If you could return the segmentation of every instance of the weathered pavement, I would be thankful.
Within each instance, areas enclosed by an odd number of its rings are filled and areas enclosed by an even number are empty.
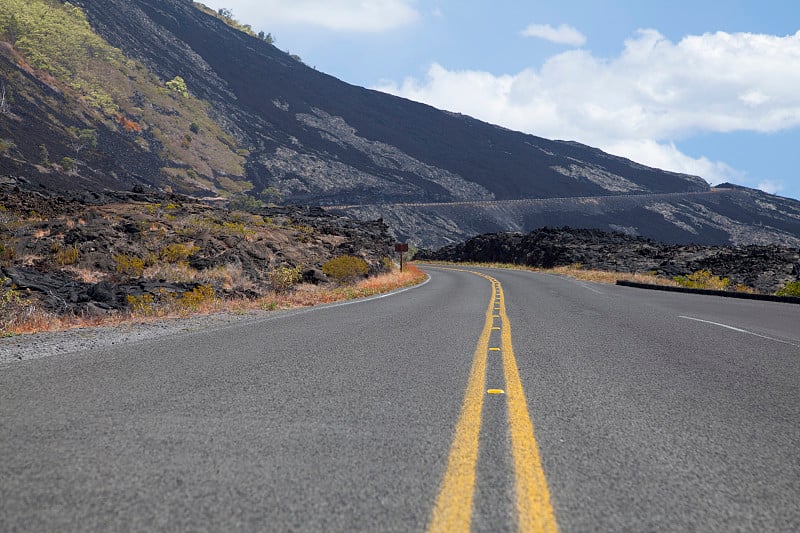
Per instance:
[[[1,365],[0,379],[0,530],[41,531],[129,530],[328,531],[418,531],[436,527],[436,505],[445,491],[462,422],[478,432],[474,463],[457,461],[475,484],[459,485],[456,494],[473,493],[467,518],[473,530],[513,530],[531,514],[551,512],[561,531],[676,530],[800,530],[800,309],[796,306],[644,291],[521,272],[481,270],[499,283],[471,273],[431,268],[431,283],[390,297],[284,315],[243,326],[234,325],[147,342]],[[527,416],[534,430],[521,438],[537,449],[549,504],[520,508],[518,483],[537,474],[534,461],[518,461],[511,435]],[[470,387],[470,376],[484,359],[484,382]],[[510,372],[512,345],[521,395]],[[466,409],[479,390],[480,410]],[[484,394],[490,388],[506,394]]]

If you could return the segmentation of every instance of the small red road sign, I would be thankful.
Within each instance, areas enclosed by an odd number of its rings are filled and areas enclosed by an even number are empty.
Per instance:
[[[404,269],[404,262],[403,253],[408,251],[410,246],[406,243],[395,243],[395,251],[399,254],[400,262],[400,267],[401,273]]]

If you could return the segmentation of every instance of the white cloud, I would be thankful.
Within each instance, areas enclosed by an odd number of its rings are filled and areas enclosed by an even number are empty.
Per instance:
[[[757,188],[767,193],[772,194],[776,194],[784,189],[784,185],[782,181],[771,180],[767,179],[762,181],[758,183]]]
[[[624,140],[602,146],[605,151],[627,158],[648,166],[702,177],[713,184],[733,181],[740,182],[745,178],[743,173],[722,162],[712,161],[705,157],[693,158],[681,152],[673,142],[660,142],[652,140]]]
[[[523,36],[540,38],[558,44],[564,44],[578,47],[586,44],[586,38],[583,34],[573,27],[563,24],[556,28],[549,25],[531,24],[526,29],[521,32]]]
[[[384,32],[414,23],[421,16],[414,6],[416,0],[234,0],[224,2],[214,0],[213,5],[219,4],[223,7],[231,7],[237,19],[249,22],[264,21],[265,25],[291,24],[318,27],[340,32]]]
[[[674,142],[698,133],[743,131],[770,132],[800,127],[800,33],[783,37],[745,33],[730,34],[722,32],[686,37],[677,43],[669,41],[655,30],[642,30],[627,41],[619,57],[599,58],[584,50],[573,50],[553,56],[537,69],[529,68],[515,74],[499,75],[478,71],[455,71],[434,63],[423,80],[408,78],[400,83],[385,83],[377,89],[452,111],[464,113],[495,124],[549,138],[576,140],[660,168],[700,175],[713,183],[736,178],[737,172],[723,163],[690,157],[680,152]]]

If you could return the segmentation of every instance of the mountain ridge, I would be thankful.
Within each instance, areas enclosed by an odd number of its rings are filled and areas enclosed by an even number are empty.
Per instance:
[[[492,230],[526,230],[552,223],[597,227],[601,229],[628,228],[630,233],[667,241],[721,244],[770,239],[790,246],[800,242],[800,203],[752,190],[697,203],[692,197],[648,204],[646,195],[712,191],[702,178],[650,168],[572,141],[555,141],[513,131],[468,117],[348,84],[305,65],[296,58],[208,13],[208,8],[187,0],[74,0],[93,30],[110,46],[146,70],[161,89],[122,91],[114,104],[124,111],[124,120],[85,118],[91,109],[68,119],[98,130],[98,149],[74,156],[61,127],[48,146],[56,160],[79,159],[70,181],[51,168],[39,173],[36,150],[30,146],[17,150],[25,157],[0,157],[0,173],[24,176],[35,185],[56,188],[129,188],[137,183],[197,195],[249,195],[255,199],[335,207],[363,203],[367,208],[345,210],[354,217],[388,220],[396,238],[431,247]],[[565,211],[522,209],[519,205],[504,213],[496,209],[458,210],[433,205],[455,202],[560,198],[566,197],[599,199],[584,212],[570,207]],[[28,112],[21,124],[0,116],[0,129],[12,123],[13,142],[34,122],[45,141],[48,124],[42,119],[59,106],[42,104]],[[180,78],[193,104],[162,87]],[[626,196],[641,196],[624,209],[614,198]],[[125,120],[138,125],[141,132],[125,131]],[[8,59],[0,68],[11,73],[16,67]],[[407,207],[415,203],[430,204],[425,207]]]

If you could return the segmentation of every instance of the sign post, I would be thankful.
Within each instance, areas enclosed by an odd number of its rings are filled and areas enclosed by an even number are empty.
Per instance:
[[[408,251],[409,247],[407,243],[395,243],[395,251],[398,252],[400,259],[400,271],[403,272],[404,268],[404,252]]]

